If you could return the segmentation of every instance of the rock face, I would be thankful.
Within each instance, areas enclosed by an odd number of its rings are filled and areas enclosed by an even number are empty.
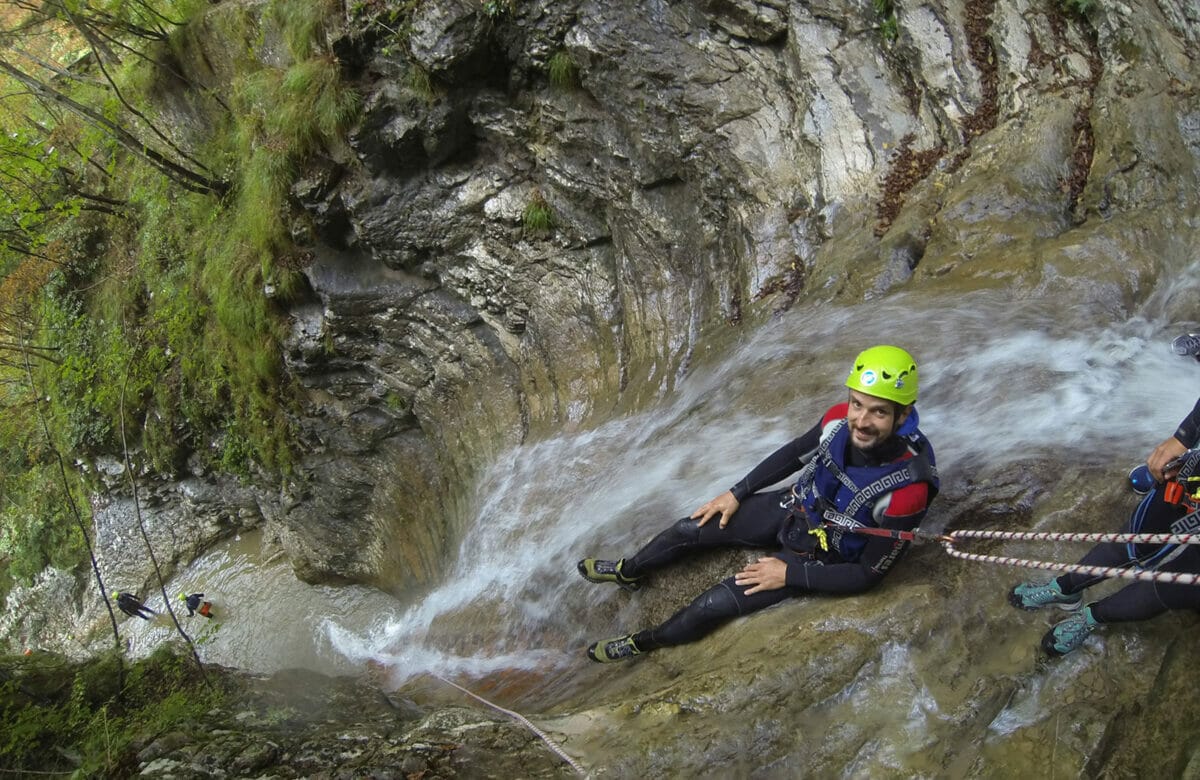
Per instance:
[[[406,49],[351,30],[334,45],[365,94],[365,115],[351,136],[352,155],[316,168],[295,189],[310,216],[312,302],[296,309],[288,364],[308,389],[303,496],[273,527],[304,578],[369,580],[398,588],[421,582],[460,532],[461,506],[475,466],[504,445],[649,402],[670,390],[706,336],[732,323],[748,327],[782,305],[805,299],[862,300],[900,289],[997,287],[1128,312],[1163,271],[1178,270],[1194,253],[1200,141],[1195,5],[1185,3],[1095,4],[1085,19],[1049,2],[899,4],[889,19],[867,2],[797,2],[424,4],[414,17]]]

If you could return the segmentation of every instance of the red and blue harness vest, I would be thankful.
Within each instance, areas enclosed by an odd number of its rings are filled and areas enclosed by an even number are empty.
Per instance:
[[[900,437],[907,445],[906,452],[894,461],[872,466],[853,466],[846,463],[850,434],[848,422],[843,419],[833,425],[827,435],[823,436],[815,453],[801,471],[792,491],[811,529],[824,528],[830,549],[836,551],[844,561],[857,561],[867,541],[865,536],[853,533],[853,528],[860,525],[878,527],[874,511],[877,500],[888,493],[917,482],[929,483],[930,502],[940,488],[932,446],[918,428]]]

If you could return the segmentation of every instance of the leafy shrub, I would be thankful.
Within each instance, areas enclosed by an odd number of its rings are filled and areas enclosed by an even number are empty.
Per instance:
[[[174,645],[163,645],[148,657],[125,670],[126,661],[113,651],[80,664],[65,664],[56,656],[38,653],[31,657],[0,658],[0,734],[0,770],[32,776],[49,772],[80,777],[128,777],[137,764],[132,742],[141,735],[191,729],[224,696],[220,688],[208,688],[190,658]]]
[[[898,36],[899,28],[894,6],[893,0],[872,0],[873,9],[879,21],[880,36],[888,43],[895,41]]]
[[[57,464],[37,464],[20,473],[5,476],[3,480],[4,501],[0,508],[0,556],[7,559],[8,578],[27,586],[47,565],[70,570],[85,558],[86,547],[63,494]],[[80,497],[76,497],[76,506],[80,506]]]

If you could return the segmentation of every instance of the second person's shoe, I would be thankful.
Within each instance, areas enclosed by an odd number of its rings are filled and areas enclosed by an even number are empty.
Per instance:
[[[1081,646],[1087,638],[1095,629],[1099,625],[1092,616],[1090,606],[1084,609],[1053,626],[1043,637],[1041,644],[1042,648],[1051,656],[1063,656]]]
[[[1174,338],[1171,344],[1172,349],[1177,355],[1184,356],[1193,356],[1200,360],[1200,334],[1187,333]]]
[[[1009,592],[1009,603],[1018,608],[1026,610],[1034,610],[1050,605],[1069,610],[1077,609],[1082,604],[1082,593],[1064,594],[1061,590],[1056,578],[1046,583],[1025,582],[1017,585]]]

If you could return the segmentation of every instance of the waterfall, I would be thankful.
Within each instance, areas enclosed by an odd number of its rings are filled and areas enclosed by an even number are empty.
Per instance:
[[[355,661],[382,660],[401,677],[423,673],[481,675],[504,669],[565,669],[580,662],[589,634],[577,604],[593,605],[613,595],[582,581],[573,569],[578,558],[627,556],[667,524],[733,484],[772,450],[814,425],[827,407],[845,398],[843,383],[854,354],[875,343],[894,343],[910,350],[918,360],[921,379],[920,423],[936,449],[944,480],[971,474],[974,466],[1038,458],[1099,462],[1116,458],[1133,466],[1174,429],[1196,400],[1200,363],[1172,354],[1168,344],[1180,326],[1155,319],[1156,297],[1138,314],[1118,322],[1085,308],[1067,310],[1053,301],[1016,301],[1006,294],[983,292],[957,297],[899,296],[852,306],[812,306],[781,315],[745,339],[716,363],[696,367],[660,405],[584,430],[518,446],[497,459],[477,486],[477,516],[440,584],[413,604],[378,615],[366,630],[349,629],[335,617],[326,622],[331,646]],[[1189,294],[1188,289],[1165,290],[1159,296]],[[937,523],[936,505],[926,523]]]

